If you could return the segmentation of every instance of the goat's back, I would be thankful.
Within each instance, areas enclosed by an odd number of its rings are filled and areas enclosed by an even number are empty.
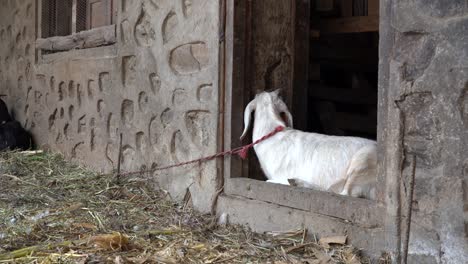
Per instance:
[[[335,183],[346,178],[347,171],[353,157],[360,149],[366,146],[376,147],[376,142],[371,140],[354,137],[342,137],[303,132],[298,130],[290,129],[279,133],[272,138],[256,146],[255,149],[261,165],[268,179],[287,183],[287,179],[298,179],[319,186],[324,190],[328,190]]]

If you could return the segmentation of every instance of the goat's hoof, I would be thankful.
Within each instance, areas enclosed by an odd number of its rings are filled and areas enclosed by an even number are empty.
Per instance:
[[[339,193],[340,195],[349,196],[349,195],[348,191],[343,191]]]
[[[292,186],[297,187],[298,186],[296,180],[294,179],[288,179],[288,183]]]

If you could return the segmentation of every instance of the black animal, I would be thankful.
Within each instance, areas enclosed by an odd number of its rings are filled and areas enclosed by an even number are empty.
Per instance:
[[[22,127],[20,123],[12,119],[9,113],[6,105],[4,101],[0,99],[0,151],[8,149],[12,150],[17,149],[26,150],[32,148],[32,138],[30,134]]]
[[[11,116],[10,116],[6,105],[4,101],[0,99],[0,124],[3,124],[12,120]]]

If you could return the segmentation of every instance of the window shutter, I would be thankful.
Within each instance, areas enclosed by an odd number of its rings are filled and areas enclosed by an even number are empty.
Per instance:
[[[72,22],[72,0],[55,0],[55,24],[56,22],[55,29],[55,36],[64,36],[69,35],[71,34]]]
[[[87,29],[91,29],[112,24],[112,0],[87,0]]]

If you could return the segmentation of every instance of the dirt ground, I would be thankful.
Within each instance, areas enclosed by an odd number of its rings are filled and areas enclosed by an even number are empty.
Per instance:
[[[164,191],[156,192],[147,188],[144,180],[136,176],[130,178],[122,179],[117,183],[113,176],[98,175],[86,169],[66,162],[59,154],[26,152],[0,152],[0,263],[315,263],[344,263],[355,264],[368,262],[359,257],[359,251],[344,243],[345,237],[325,238],[322,242],[305,236],[307,230],[294,230],[282,233],[257,234],[238,226],[219,226],[212,216],[199,214],[193,211],[189,203],[179,204],[172,203]]]

